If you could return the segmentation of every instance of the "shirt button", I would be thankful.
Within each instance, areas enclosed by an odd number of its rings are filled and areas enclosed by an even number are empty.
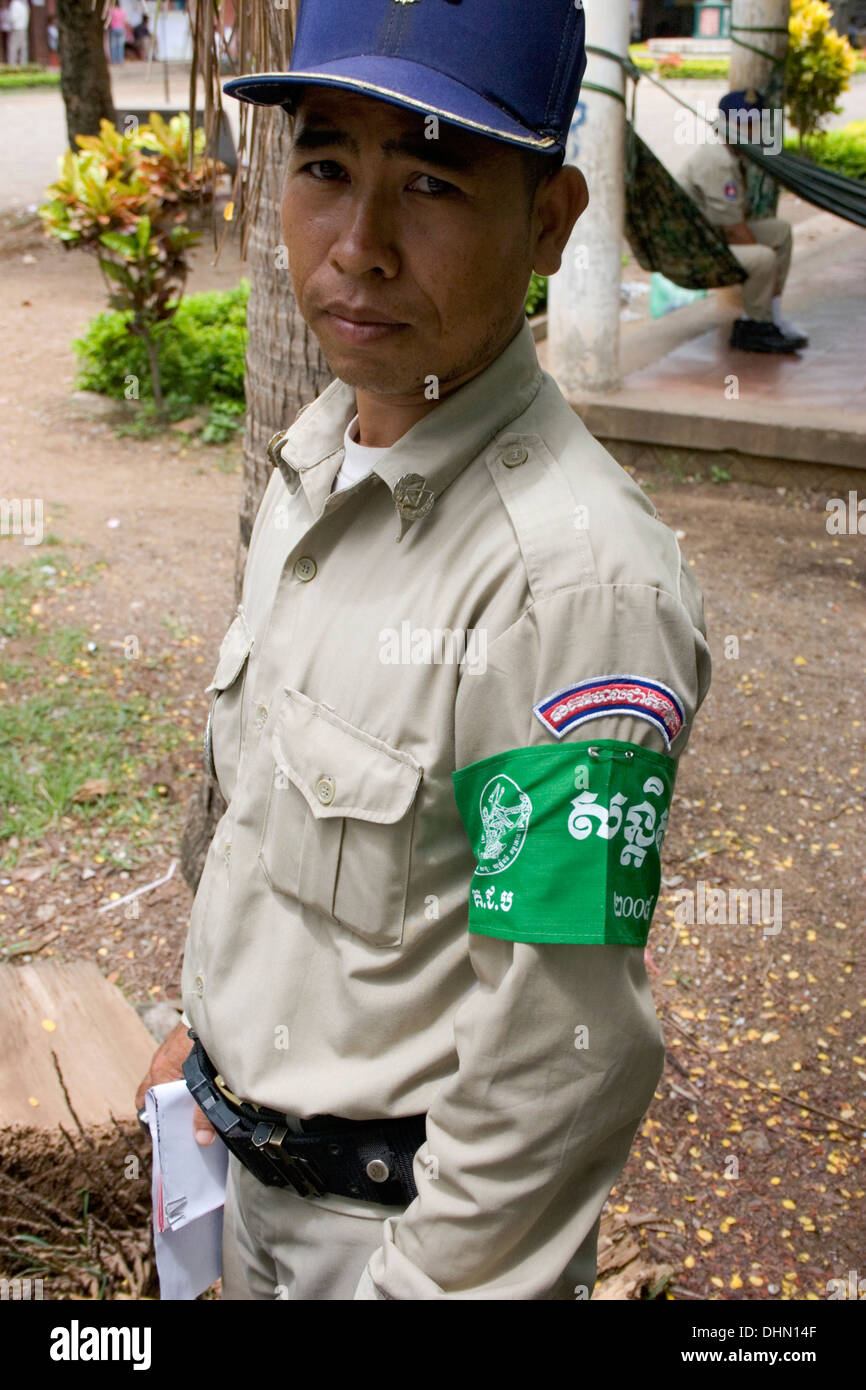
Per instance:
[[[335,781],[333,777],[328,776],[324,776],[317,781],[315,789],[317,797],[323,805],[328,805],[333,802],[335,795]]]
[[[267,706],[260,704],[257,708],[256,719],[255,723],[258,730],[262,728],[266,722],[268,717],[268,710]]]
[[[515,444],[507,447],[502,455],[502,461],[507,467],[512,468],[522,464],[528,459],[528,451],[523,445]]]
[[[293,569],[294,574],[297,579],[302,582],[307,582],[315,576],[317,569],[316,562],[310,557],[305,556],[299,558],[295,563]]]
[[[194,987],[196,995],[201,998],[203,996],[204,988],[204,977],[200,974],[196,974],[194,981]]]
[[[380,1159],[375,1159],[366,1164],[366,1170],[367,1174],[372,1181],[379,1183],[386,1181],[390,1175],[390,1171],[386,1163]]]

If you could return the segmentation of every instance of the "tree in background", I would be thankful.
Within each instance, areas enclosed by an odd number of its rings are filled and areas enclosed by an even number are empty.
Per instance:
[[[239,599],[253,522],[273,467],[266,450],[272,435],[291,426],[301,405],[317,397],[332,378],[316,339],[300,315],[291,286],[280,226],[279,209],[291,144],[291,121],[281,109],[253,107],[240,103],[241,131],[232,212],[240,223],[242,252],[248,259],[250,286],[246,367],[246,424],[243,451],[243,487],[235,568],[235,599]],[[237,39],[237,72],[288,70],[297,20],[298,0],[289,0],[286,8],[267,0],[245,0],[239,8]],[[205,88],[204,124],[209,148],[213,148],[221,110],[221,83],[225,58],[223,0],[196,4],[194,19],[194,56],[190,90],[195,94],[197,74],[202,74]],[[189,806],[181,847],[181,869],[193,891],[200,877],[208,845],[225,806],[216,782],[204,773]]]
[[[70,149],[76,151],[76,135],[97,136],[102,118],[114,122],[115,116],[107,59],[105,54],[104,25],[105,7],[111,0],[57,0],[56,11],[61,91],[66,110],[67,139]]]
[[[821,0],[791,0],[790,38],[786,70],[786,90],[790,119],[797,129],[801,149],[805,137],[819,132],[824,117],[839,112],[838,96],[850,86],[850,78],[856,68],[856,56],[849,42],[832,27],[833,16],[830,5]]]

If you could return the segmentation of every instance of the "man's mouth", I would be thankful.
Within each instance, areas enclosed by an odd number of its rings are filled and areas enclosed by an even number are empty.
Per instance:
[[[409,326],[405,323],[397,320],[383,311],[367,305],[353,306],[340,303],[335,303],[326,307],[324,311],[334,332],[345,341],[351,343],[364,343],[381,339]]]

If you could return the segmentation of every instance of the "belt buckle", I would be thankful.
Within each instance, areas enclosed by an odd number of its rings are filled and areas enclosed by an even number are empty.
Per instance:
[[[328,1190],[314,1165],[308,1160],[299,1156],[289,1154],[282,1148],[282,1143],[289,1131],[286,1127],[261,1121],[256,1125],[251,1138],[252,1144],[266,1155],[286,1177],[300,1196],[324,1196]]]

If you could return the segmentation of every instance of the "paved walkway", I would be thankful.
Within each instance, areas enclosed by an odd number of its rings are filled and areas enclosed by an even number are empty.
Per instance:
[[[866,468],[866,231],[823,212],[815,213],[795,226],[793,263],[785,303],[786,313],[809,335],[810,347],[792,356],[764,356],[729,349],[730,322],[742,312],[739,289],[710,292],[707,298],[658,320],[624,325],[621,339],[622,387],[617,393],[586,394],[573,402],[592,433],[604,438],[709,450],[727,449],[774,458]],[[539,358],[549,370],[547,342],[539,343]]]

